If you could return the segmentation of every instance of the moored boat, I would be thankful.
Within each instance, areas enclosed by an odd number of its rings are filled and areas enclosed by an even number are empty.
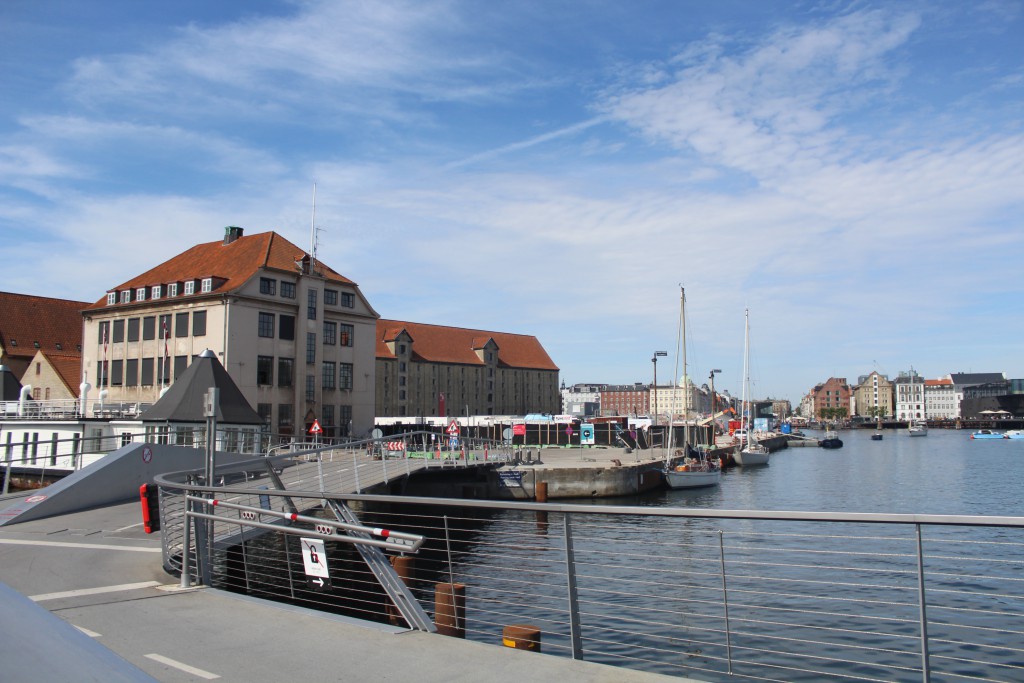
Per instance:
[[[1005,434],[1005,438],[1010,439],[1024,439],[1024,430],[1008,430]]]
[[[741,432],[746,437],[734,456],[735,463],[742,467],[765,465],[769,463],[769,450],[763,445],[758,443],[753,433],[750,418],[750,404],[748,400],[750,379],[749,378],[749,313],[748,309],[745,313],[744,369],[744,378],[742,402],[743,410],[741,421]]]
[[[970,438],[979,440],[984,439],[1003,439],[1008,437],[1000,432],[989,429],[981,429],[972,433]]]
[[[927,425],[925,421],[921,420],[916,421],[911,421],[908,425],[908,435],[913,437],[920,436],[927,436]]]
[[[823,438],[819,441],[819,446],[826,449],[837,449],[843,447],[843,441],[839,439],[837,433],[833,431],[826,431]]]
[[[883,436],[882,432],[878,431],[877,431],[871,435],[871,440],[873,440],[878,441],[883,440]]]

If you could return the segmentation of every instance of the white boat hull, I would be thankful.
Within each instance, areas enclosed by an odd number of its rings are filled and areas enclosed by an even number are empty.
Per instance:
[[[735,463],[742,467],[750,466],[765,465],[769,463],[769,454],[767,450],[757,449],[752,450],[740,449],[734,456]]]
[[[666,481],[669,487],[673,489],[680,489],[704,487],[718,485],[720,482],[721,471],[716,469],[708,471],[682,471],[670,470],[665,472]]]

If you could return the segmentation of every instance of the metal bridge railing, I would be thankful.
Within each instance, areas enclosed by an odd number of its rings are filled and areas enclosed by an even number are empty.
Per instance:
[[[1024,681],[1024,517],[998,517],[739,511],[497,502],[340,493],[331,486],[277,487],[269,475],[224,488],[183,485],[180,476],[160,479],[166,558],[180,570],[181,547],[198,548],[194,541],[181,543],[187,488],[202,499],[212,495],[244,507],[216,506],[235,518],[211,520],[209,582],[225,589],[376,621],[414,625],[405,617],[376,569],[348,542],[325,539],[332,580],[330,589],[312,588],[308,582],[297,537],[279,529],[281,516],[259,513],[256,520],[272,528],[245,526],[240,515],[254,510],[302,511],[306,518],[340,521],[338,505],[358,516],[358,524],[423,537],[416,554],[394,554],[391,561],[424,613],[437,621],[445,608],[441,597],[460,593],[459,634],[476,641],[501,645],[506,628],[525,625],[538,632],[543,652],[613,665],[710,680],[845,681]],[[316,480],[290,476],[299,466],[266,462],[298,484]],[[349,463],[349,455],[338,455],[334,463]]]

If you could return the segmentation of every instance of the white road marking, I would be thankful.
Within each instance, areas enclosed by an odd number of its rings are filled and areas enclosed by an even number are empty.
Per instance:
[[[101,634],[95,632],[85,628],[78,626],[74,627],[84,634],[92,638],[97,638],[101,637]]]
[[[46,541],[11,539],[0,539],[0,544],[44,546],[83,549],[113,550],[133,552],[162,553],[162,549],[158,547],[136,547],[115,545],[99,544],[74,543],[68,542]]]
[[[59,592],[29,596],[29,599],[37,602],[64,598],[126,591],[159,586],[161,583],[154,581],[100,587]]]
[[[134,524],[120,528],[115,530],[115,533],[123,531],[137,527],[143,526],[144,522],[140,522],[135,524]]]
[[[206,671],[177,661],[158,654],[146,654],[145,657],[195,676],[209,680],[220,678],[220,676]]]

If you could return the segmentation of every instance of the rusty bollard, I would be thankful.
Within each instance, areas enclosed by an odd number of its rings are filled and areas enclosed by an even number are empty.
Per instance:
[[[391,556],[389,559],[396,573],[406,586],[411,585],[415,570],[415,565],[414,558],[407,556]],[[404,619],[399,611],[394,605],[389,603],[386,610],[390,622],[394,625],[404,625]]]
[[[465,585],[458,583],[437,583],[435,589],[435,625],[439,634],[461,638],[465,638]]]
[[[535,501],[541,503],[546,503],[548,499],[548,483],[545,481],[535,483]]]
[[[541,633],[540,629],[530,625],[525,625],[517,624],[504,627],[502,638],[502,644],[509,648],[526,650],[534,652],[540,652],[541,648]]]

